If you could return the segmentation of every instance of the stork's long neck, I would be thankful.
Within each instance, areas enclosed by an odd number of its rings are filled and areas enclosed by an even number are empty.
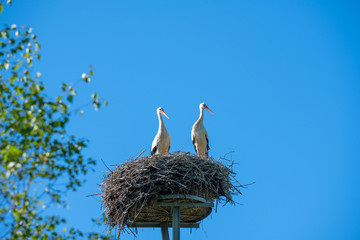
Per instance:
[[[159,123],[159,127],[158,132],[160,132],[164,130],[165,128],[165,126],[163,122],[163,119],[160,112],[158,112]]]
[[[195,124],[198,125],[203,125],[204,110],[204,109],[201,108],[200,111],[200,115],[198,119]]]

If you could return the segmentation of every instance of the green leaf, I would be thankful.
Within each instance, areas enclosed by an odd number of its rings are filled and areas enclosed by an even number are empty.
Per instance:
[[[67,99],[71,104],[73,101],[73,96],[71,95],[70,94],[67,98]]]
[[[20,221],[21,217],[20,213],[16,210],[14,210],[13,214],[15,221],[18,221],[16,222]]]
[[[10,66],[9,62],[5,62],[3,65],[6,71],[7,69],[8,71],[9,66]]]
[[[62,84],[61,89],[62,91],[66,91],[66,89],[68,85],[69,84],[63,83]]]
[[[14,82],[17,78],[17,74],[13,74],[13,75],[9,80],[13,85]]]
[[[81,77],[85,82],[89,83],[91,80],[91,78],[85,73],[83,73]]]
[[[91,96],[91,98],[95,100],[98,99],[98,94],[97,93],[93,93]]]
[[[24,63],[20,61],[20,62],[16,64],[13,68],[13,71],[15,71]]]

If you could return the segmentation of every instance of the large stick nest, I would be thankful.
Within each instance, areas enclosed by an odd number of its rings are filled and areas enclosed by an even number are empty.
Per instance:
[[[159,195],[174,194],[186,194],[199,196],[206,199],[211,202],[215,200],[217,202],[234,203],[233,199],[233,195],[240,192],[239,188],[245,186],[238,183],[235,178],[235,174],[232,170],[232,160],[228,167],[219,161],[215,161],[213,158],[203,159],[195,155],[188,153],[178,152],[174,154],[162,155],[154,155],[127,161],[105,175],[104,180],[101,186],[102,205],[105,209],[107,217],[107,224],[110,229],[117,228],[120,232],[124,231],[128,222],[140,219],[140,221],[160,221],[165,222],[170,220],[164,218],[162,221],[160,211],[154,205]],[[200,220],[210,214],[211,208],[210,212],[205,210],[202,216],[194,221]],[[200,213],[193,212],[195,215]],[[195,219],[189,219],[190,222]]]

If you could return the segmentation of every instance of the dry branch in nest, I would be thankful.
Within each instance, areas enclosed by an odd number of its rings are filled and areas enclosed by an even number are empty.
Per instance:
[[[154,155],[127,161],[105,175],[104,180],[101,186],[102,205],[105,209],[107,217],[107,224],[110,230],[114,228],[118,229],[119,234],[126,229],[126,223],[137,220],[148,221],[167,222],[168,218],[160,216],[172,215],[165,209],[156,208],[154,205],[159,195],[174,194],[186,194],[199,196],[206,199],[211,202],[216,201],[227,203],[234,203],[233,198],[234,194],[241,193],[239,189],[245,186],[238,183],[235,178],[235,174],[232,170],[232,160],[228,167],[219,161],[215,161],[213,158],[203,159],[197,156],[182,152],[178,152],[174,154],[162,155]],[[205,217],[211,213],[211,207],[209,212],[200,213]],[[203,218],[194,219],[189,218],[189,221],[197,221]]]

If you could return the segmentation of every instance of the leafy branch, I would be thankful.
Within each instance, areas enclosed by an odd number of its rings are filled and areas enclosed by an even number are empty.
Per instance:
[[[47,214],[46,210],[54,204],[63,208],[67,206],[64,196],[67,191],[76,191],[85,182],[83,177],[97,163],[94,159],[84,156],[83,151],[87,146],[88,141],[68,133],[66,126],[75,112],[69,110],[73,103],[76,93],[75,87],[80,81],[72,85],[62,84],[62,94],[53,99],[46,95],[44,83],[40,81],[41,73],[34,71],[34,62],[41,59],[40,46],[36,36],[29,27],[19,27],[14,25],[5,27],[0,33],[0,165],[0,239],[76,239],[86,237],[90,239],[109,239],[109,234],[103,235],[96,233],[84,233],[76,229],[59,229],[67,220],[59,216]],[[94,73],[91,66],[87,73],[82,74],[81,81],[89,83]],[[92,97],[90,104],[93,104],[96,111],[101,105],[101,100],[95,92]],[[4,6],[0,1],[0,14]],[[107,106],[106,101],[102,103]]]

